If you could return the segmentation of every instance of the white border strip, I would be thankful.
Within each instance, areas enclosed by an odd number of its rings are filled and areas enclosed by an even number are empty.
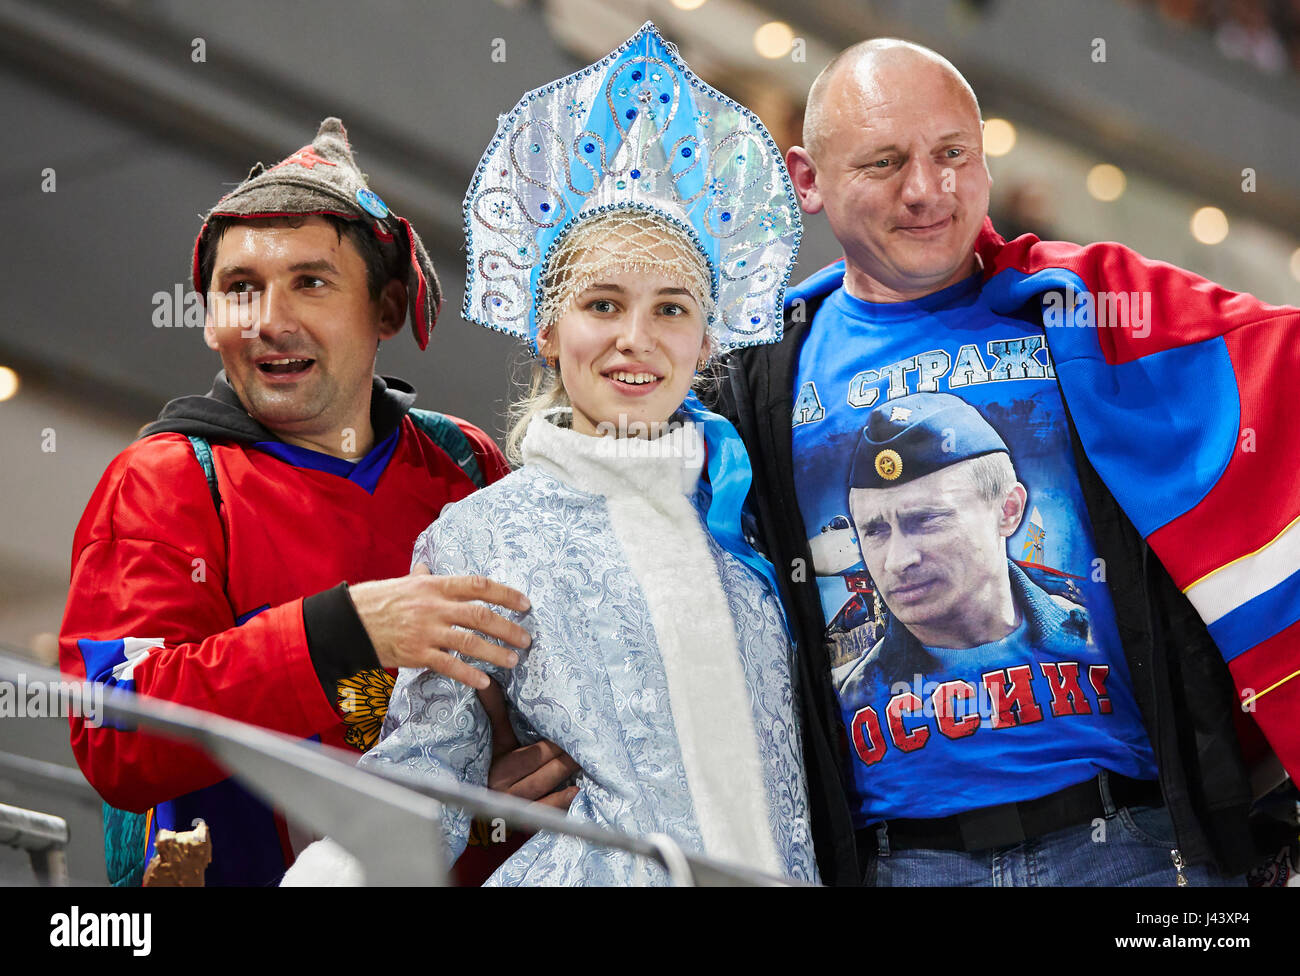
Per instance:
[[[1194,583],[1184,591],[1207,625],[1213,623],[1233,610],[1269,590],[1300,570],[1300,517],[1290,523],[1277,537],[1256,551],[1223,566]]]

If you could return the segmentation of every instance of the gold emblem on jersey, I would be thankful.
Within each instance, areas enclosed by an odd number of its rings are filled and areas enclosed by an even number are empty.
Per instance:
[[[377,742],[395,683],[394,678],[382,669],[367,669],[338,682],[336,688],[338,706],[343,714],[343,720],[346,725],[345,740],[348,744],[362,751],[372,748]]]
[[[889,481],[895,480],[901,476],[903,466],[901,456],[895,451],[891,449],[884,449],[877,454],[874,464],[877,474],[883,479]]]

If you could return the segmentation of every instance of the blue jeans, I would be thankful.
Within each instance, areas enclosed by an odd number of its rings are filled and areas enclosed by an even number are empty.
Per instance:
[[[886,831],[877,831],[879,854],[873,860],[876,885],[886,887],[961,886],[1177,886],[1177,873],[1173,859],[1174,831],[1165,807],[1115,808],[1103,781],[1102,793],[1105,818],[1063,829],[1008,847],[976,852],[937,850],[889,850]],[[1183,875],[1191,886],[1244,885],[1244,878],[1226,879],[1206,865],[1184,866]]]

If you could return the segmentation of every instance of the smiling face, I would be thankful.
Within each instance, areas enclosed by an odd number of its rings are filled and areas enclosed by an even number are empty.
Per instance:
[[[805,212],[824,211],[847,259],[846,285],[853,296],[870,301],[908,301],[952,285],[976,270],[973,244],[987,214],[991,181],[982,151],[982,128],[977,103],[951,67],[908,48],[896,47],[848,60],[833,75],[822,96],[815,150],[795,146],[786,157]]]
[[[878,591],[891,612],[924,644],[935,647],[969,647],[1005,637],[1016,621],[1007,568],[1006,539],[1016,531],[1023,515],[1027,492],[1018,481],[996,500],[981,496],[970,471],[973,460],[965,460],[896,487],[849,490],[849,502],[864,562]]]
[[[307,217],[295,226],[257,221],[240,222],[227,230],[217,246],[208,300],[205,342],[220,354],[228,381],[251,416],[287,441],[334,453],[340,431],[351,426],[363,446],[369,440],[369,404],[378,342],[396,333],[403,323],[405,295],[402,284],[390,280],[377,301],[370,298],[364,261],[354,245],[322,217]]]
[[[559,321],[538,335],[543,356],[558,359],[559,373],[573,408],[573,430],[595,436],[603,423],[624,431],[633,423],[652,424],[666,422],[686,398],[699,361],[709,354],[704,315],[698,298],[677,278],[666,273],[612,269],[580,291]]]

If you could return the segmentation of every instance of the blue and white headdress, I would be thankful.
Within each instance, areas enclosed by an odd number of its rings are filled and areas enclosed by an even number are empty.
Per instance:
[[[555,260],[592,220],[616,225],[624,215],[632,222],[615,248],[629,268],[668,263],[663,252],[638,255],[635,242],[647,239],[646,215],[657,228],[671,227],[691,248],[690,260],[708,293],[701,296],[715,350],[779,341],[782,333],[782,302],[802,232],[798,204],[778,147],[755,114],[701,81],[649,22],[602,61],[526,95],[500,122],[468,189],[464,204],[468,270],[463,315],[471,321],[535,342],[539,326],[549,324],[565,305],[556,291]],[[694,277],[679,259],[673,266]],[[565,287],[579,283],[570,274]]]

